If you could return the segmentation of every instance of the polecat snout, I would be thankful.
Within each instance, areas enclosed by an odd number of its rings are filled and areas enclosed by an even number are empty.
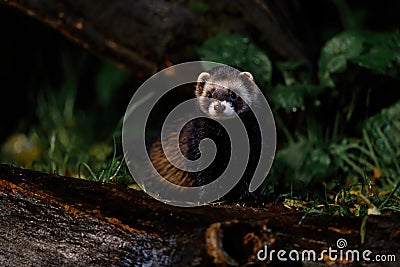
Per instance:
[[[180,133],[174,132],[179,135],[179,145],[182,153],[188,160],[197,160],[201,155],[199,147],[201,139],[209,138],[214,141],[217,151],[213,162],[203,170],[195,172],[187,172],[174,167],[165,156],[160,140],[156,141],[152,146],[149,152],[150,160],[159,174],[172,183],[183,186],[200,186],[208,184],[222,175],[228,164],[231,156],[231,145],[229,136],[224,127],[217,121],[232,119],[237,114],[245,126],[250,146],[249,160],[245,171],[239,182],[225,198],[234,201],[238,201],[249,195],[248,186],[259,160],[261,147],[261,138],[260,129],[254,114],[249,106],[254,107],[259,97],[259,90],[250,72],[242,72],[227,65],[215,68],[208,72],[201,73],[198,77],[195,91],[195,95],[198,101],[198,108],[210,118],[202,117],[193,119],[185,125]],[[168,149],[168,139],[163,149]],[[178,158],[181,153],[175,153]]]

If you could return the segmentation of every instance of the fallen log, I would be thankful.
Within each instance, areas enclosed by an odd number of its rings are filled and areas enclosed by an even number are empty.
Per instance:
[[[319,252],[324,249],[338,249],[336,242],[342,238],[347,242],[346,249],[363,251],[372,250],[371,258],[375,255],[391,255],[400,260],[400,217],[396,215],[375,217],[368,217],[365,243],[360,245],[360,231],[361,219],[324,216],[308,216],[302,219],[302,213],[284,212],[273,203],[259,207],[253,207],[224,203],[214,204],[193,208],[181,208],[167,205],[153,199],[143,192],[111,184],[104,184],[17,168],[6,165],[0,165],[0,266],[212,266],[240,266],[254,264],[258,266],[282,266],[277,255],[278,250],[314,251]],[[348,263],[344,259],[333,261],[325,255],[322,259],[293,261],[285,262],[285,266],[319,266]],[[375,262],[361,261],[353,263],[359,266],[383,266]],[[257,260],[257,253],[262,260],[266,245],[270,256],[263,261]],[[395,266],[396,262],[387,262],[385,266]]]

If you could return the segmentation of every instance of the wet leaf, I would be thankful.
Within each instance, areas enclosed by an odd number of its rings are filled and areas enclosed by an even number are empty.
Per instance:
[[[237,35],[229,34],[220,34],[207,40],[198,50],[201,60],[213,61],[225,64],[251,72],[261,87],[268,85],[271,82],[272,68],[271,62],[266,54],[250,42],[248,38]]]
[[[322,85],[333,87],[334,84],[333,74],[342,73],[348,68],[349,61],[357,66],[370,70],[374,72],[393,76],[399,73],[400,53],[400,35],[399,31],[391,33],[376,33],[356,31],[347,31],[337,35],[327,42],[322,50],[319,62],[319,78]]]
[[[319,77],[322,84],[328,86],[333,86],[334,84],[330,74],[342,72],[346,69],[347,65],[347,59],[355,57],[360,55],[363,49],[363,39],[357,33],[351,32],[344,32],[337,35],[330,40],[325,45],[322,50],[321,55],[319,62]]]

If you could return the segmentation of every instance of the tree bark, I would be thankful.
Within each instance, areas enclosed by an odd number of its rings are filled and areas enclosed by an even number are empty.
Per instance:
[[[258,251],[267,245],[269,250],[314,250],[318,253],[323,249],[336,249],[336,240],[344,237],[349,245],[345,249],[370,250],[375,254],[395,255],[398,260],[400,256],[400,216],[368,217],[365,243],[360,245],[360,232],[361,218],[342,218],[327,216],[308,216],[302,219],[302,214],[286,212],[272,204],[261,207],[248,207],[226,204],[215,204],[194,208],[180,208],[167,205],[157,201],[142,192],[111,184],[102,184],[79,179],[46,174],[39,172],[15,168],[7,165],[0,165],[0,265],[5,266],[145,266],[241,266],[253,263],[258,266],[265,266],[267,262],[259,262],[256,258]],[[323,266],[334,263],[325,258],[318,261],[285,262],[286,266]],[[383,266],[378,264],[360,261],[353,263],[359,266]],[[268,261],[268,266],[280,266],[278,259],[274,256],[272,261]],[[396,266],[393,262],[384,266]],[[336,264],[345,262],[337,260]]]

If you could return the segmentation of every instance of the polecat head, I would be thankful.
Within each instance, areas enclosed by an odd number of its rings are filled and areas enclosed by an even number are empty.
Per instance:
[[[252,106],[258,98],[259,90],[255,83],[252,75],[248,72],[241,72],[234,68],[227,66],[220,66],[222,67],[217,67],[208,72],[203,72],[198,76],[195,94],[198,99],[200,108],[204,113],[216,119],[227,119],[232,118],[236,115],[233,113],[240,114],[250,109],[249,106]]]

